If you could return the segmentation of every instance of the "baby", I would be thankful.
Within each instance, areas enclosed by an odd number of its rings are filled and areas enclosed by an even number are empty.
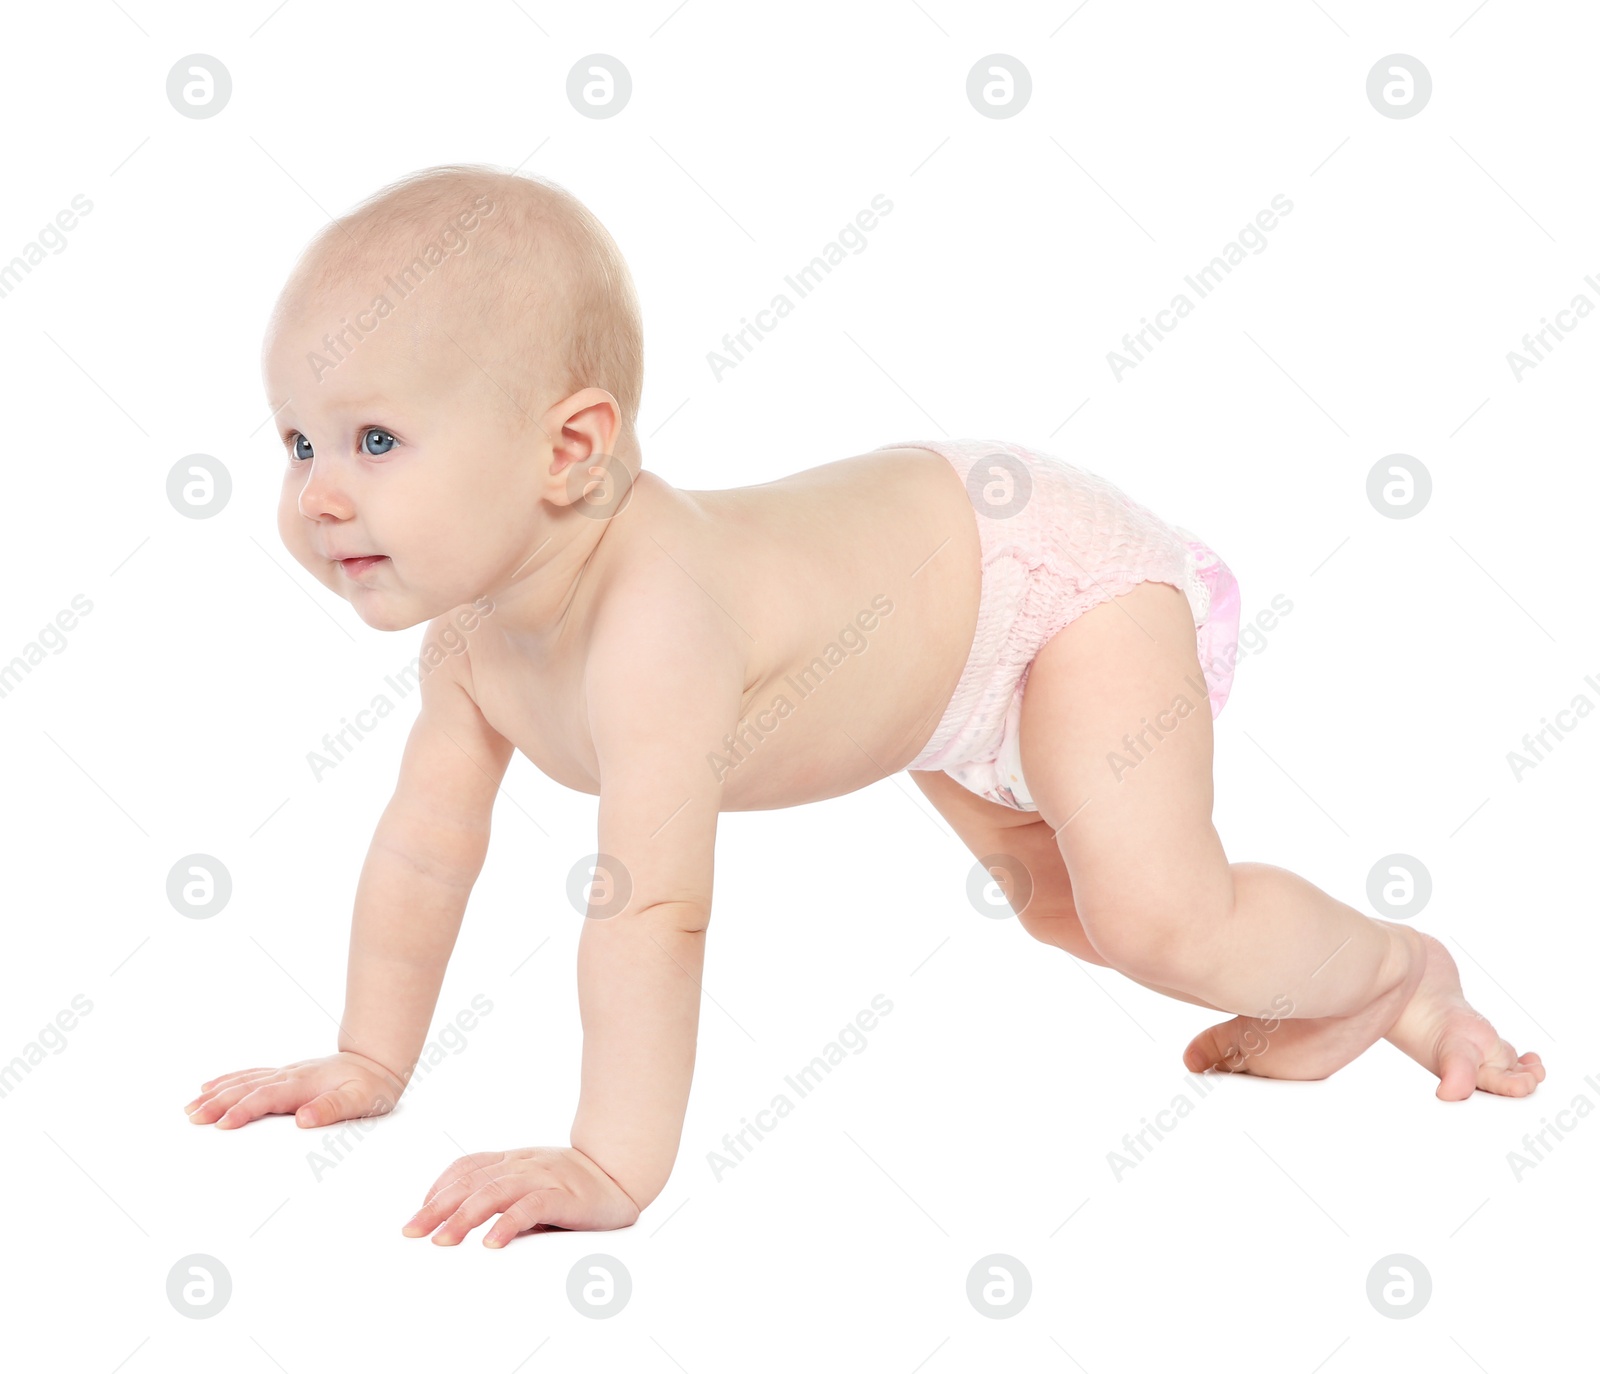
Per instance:
[[[908,440],[742,489],[682,492],[641,466],[642,333],[633,282],[613,240],[586,207],[548,181],[470,166],[433,168],[388,187],[322,232],[298,262],[269,320],[262,369],[285,452],[278,530],[295,559],[378,630],[425,626],[419,713],[359,881],[337,1054],[213,1078],[186,1109],[193,1122],[230,1128],[278,1112],[311,1129],[393,1110],[419,1057],[469,893],[487,853],[492,805],[514,749],[559,783],[598,797],[598,853],[577,960],[583,1039],[581,1093],[569,1145],[474,1153],[445,1169],[403,1232],[450,1245],[498,1214],[483,1243],[495,1247],[532,1228],[606,1229],[629,1226],[662,1190],[675,1162],[690,1089],[719,812],[794,806],[850,792],[904,769],[995,879],[1033,937],[1227,1017],[1187,1045],[1184,1065],[1303,1080],[1326,1077],[1383,1037],[1438,1076],[1438,1098],[1530,1094],[1545,1075],[1537,1053],[1518,1054],[1463,998],[1455,963],[1437,939],[1367,917],[1282,867],[1229,861],[1211,819],[1213,727],[1237,656],[1238,584],[1216,553],[1093,474],[1008,442]]]

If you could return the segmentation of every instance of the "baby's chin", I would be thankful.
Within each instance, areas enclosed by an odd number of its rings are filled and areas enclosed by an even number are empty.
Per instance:
[[[359,591],[345,596],[362,621],[371,628],[382,631],[402,631],[434,619],[436,612],[417,608],[409,600],[379,593]]]
[[[388,588],[357,587],[334,588],[350,605],[363,622],[371,628],[383,631],[401,631],[430,620],[436,613],[419,604],[414,596]]]
[[[470,597],[418,593],[381,587],[341,589],[341,594],[350,604],[362,621],[371,628],[383,631],[402,631],[427,623],[465,603]]]

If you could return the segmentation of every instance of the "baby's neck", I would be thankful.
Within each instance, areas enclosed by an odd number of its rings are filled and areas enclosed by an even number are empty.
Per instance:
[[[553,658],[574,617],[582,617],[609,564],[633,538],[643,537],[657,503],[672,489],[651,474],[641,473],[628,497],[610,518],[598,518],[571,508],[550,523],[505,586],[486,592],[495,607],[489,619],[497,631],[523,653],[535,659]]]

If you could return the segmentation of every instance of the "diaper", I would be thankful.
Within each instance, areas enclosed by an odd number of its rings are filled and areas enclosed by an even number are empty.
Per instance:
[[[1207,683],[1209,705],[1213,720],[1219,714],[1231,691],[1240,611],[1240,596],[1237,581],[1218,555],[1190,535],[1185,541],[1194,556],[1196,570],[1210,590],[1209,615],[1197,628],[1198,657]],[[1038,811],[1024,776],[1020,751],[1020,719],[1028,669],[1024,670],[1009,701],[992,757],[981,757],[945,770],[970,790],[1015,809]]]
[[[1085,611],[1148,580],[1168,582],[1186,593],[1196,625],[1198,653],[1214,718],[1231,692],[1240,607],[1238,583],[1219,556],[1189,531],[1168,524],[1104,479],[1047,455],[995,440],[934,440],[882,446],[927,448],[946,457],[967,487],[979,529],[982,566],[979,614],[969,658],[938,726],[908,770],[941,770],[978,795],[1018,810],[1038,810],[1023,776],[1018,742],[1021,705],[1030,664],[1044,644]]]

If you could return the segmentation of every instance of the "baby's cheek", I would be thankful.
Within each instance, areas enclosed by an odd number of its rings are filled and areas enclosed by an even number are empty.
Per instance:
[[[299,484],[286,477],[279,501],[277,513],[277,525],[280,538],[285,547],[298,559],[302,559],[306,541],[302,527],[304,523],[298,509]]]

